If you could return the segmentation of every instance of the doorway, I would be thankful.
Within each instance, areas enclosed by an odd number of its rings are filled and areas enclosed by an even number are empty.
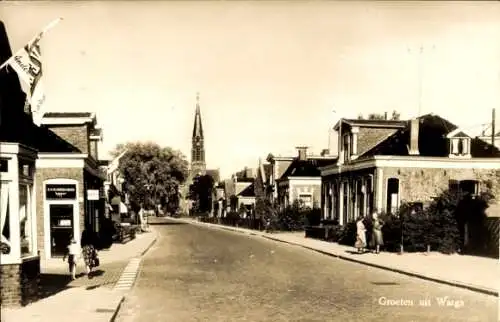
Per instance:
[[[49,205],[50,227],[50,231],[51,253],[52,257],[63,257],[74,231],[74,219],[73,221],[74,208],[73,204],[53,204]]]

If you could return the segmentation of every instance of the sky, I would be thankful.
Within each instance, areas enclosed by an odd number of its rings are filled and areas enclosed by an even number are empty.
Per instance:
[[[491,122],[491,109],[500,107],[500,2],[412,2],[251,1],[177,1],[99,1],[7,2],[0,2],[0,17],[5,23],[13,51],[23,46],[46,25],[59,16],[65,19],[45,35],[41,43],[47,111],[94,111],[104,134],[99,154],[104,159],[116,144],[131,141],[151,141],[180,150],[190,159],[191,139],[197,92],[199,92],[205,139],[207,168],[220,168],[223,178],[247,166],[254,167],[269,154],[296,155],[295,146],[306,145],[315,154],[327,147],[329,131],[340,117],[353,118],[360,114],[398,110],[404,118],[432,112],[466,128],[476,129],[477,125]]]

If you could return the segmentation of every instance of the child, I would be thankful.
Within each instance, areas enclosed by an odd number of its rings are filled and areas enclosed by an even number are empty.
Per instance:
[[[77,257],[80,253],[79,245],[78,244],[74,238],[71,238],[70,244],[68,245],[68,249],[66,254],[64,255],[63,260],[64,262],[67,256],[68,257],[69,271],[73,281],[76,277],[76,263]]]

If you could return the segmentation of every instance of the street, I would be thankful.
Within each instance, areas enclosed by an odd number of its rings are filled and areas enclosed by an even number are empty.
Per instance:
[[[334,258],[298,247],[228,231],[172,222],[166,219],[160,224],[156,225],[160,238],[144,259],[135,286],[123,304],[117,317],[118,321],[352,321],[497,321],[497,298],[386,271]]]

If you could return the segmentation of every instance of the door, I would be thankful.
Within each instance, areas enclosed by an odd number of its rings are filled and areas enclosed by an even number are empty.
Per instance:
[[[74,223],[73,220],[73,205],[63,204],[61,205],[50,205],[50,229],[51,251],[52,257],[59,257],[63,256],[73,234]]]

